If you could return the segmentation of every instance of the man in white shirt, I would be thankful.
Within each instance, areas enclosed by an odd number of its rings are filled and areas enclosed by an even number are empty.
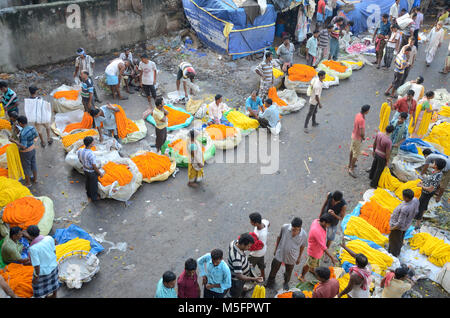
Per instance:
[[[391,22],[392,23],[394,23],[397,18],[398,18],[400,10],[400,0],[396,0],[394,4],[391,6],[389,14]]]
[[[85,50],[83,48],[79,48],[77,51],[78,56],[75,61],[75,68],[74,75],[73,73],[75,83],[78,84],[81,82],[80,78],[81,74],[83,71],[87,71],[93,83],[94,83],[94,75],[95,59],[91,57],[92,56],[86,54]],[[98,97],[97,92],[94,84],[94,97],[95,101],[100,103],[101,101]]]
[[[308,127],[309,121],[312,117],[312,126],[315,127],[319,125],[316,121],[316,116],[318,107],[322,108],[322,105],[320,101],[321,94],[323,86],[323,81],[325,77],[326,73],[322,70],[318,72],[318,77],[313,79],[311,82],[311,93],[309,101],[310,108],[305,121],[304,130],[305,133],[309,133]]]
[[[259,240],[263,243],[262,249],[252,251],[251,247],[250,252],[248,259],[252,266],[254,267],[258,266],[261,272],[261,276],[265,281],[265,262],[264,257],[267,250],[267,241],[268,229],[270,225],[270,221],[263,219],[259,212],[254,212],[249,215],[251,225],[254,226],[254,232],[257,236]]]
[[[214,124],[220,124],[224,112],[225,112],[229,110],[229,108],[226,104],[222,102],[223,98],[222,95],[218,94],[215,97],[215,101],[209,104],[208,107],[208,111],[210,120],[209,120],[207,124],[209,125]]]
[[[121,95],[120,90],[120,84],[125,71],[132,63],[128,60],[123,60],[118,58],[111,61],[105,69],[106,83],[111,89],[113,99],[115,99],[116,93],[120,101],[121,100],[126,100],[129,98]]]
[[[147,55],[143,54],[141,57],[141,61],[138,68],[140,72],[139,79],[140,77],[140,85],[142,88],[147,99],[149,104],[149,108],[153,109],[151,99],[156,99],[156,89],[155,87],[157,75],[157,70],[155,62],[150,61]]]

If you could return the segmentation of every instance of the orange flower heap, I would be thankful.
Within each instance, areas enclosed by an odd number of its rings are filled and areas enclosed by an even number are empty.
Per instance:
[[[222,124],[213,124],[205,128],[212,140],[223,140],[229,137],[233,137],[235,136],[237,131],[234,127],[227,126]]]
[[[6,151],[8,147],[10,144],[7,144],[1,147],[0,148],[0,155],[3,155]]]
[[[187,141],[183,139],[178,139],[172,142],[173,143],[168,144],[168,147],[173,149],[174,151],[178,153],[182,156],[186,156],[188,155],[187,148]],[[202,146],[202,151],[205,152],[205,147]]]
[[[116,104],[112,105],[116,107],[120,110],[119,111],[115,113],[116,124],[117,126],[118,135],[120,139],[126,138],[128,134],[135,132],[139,130],[136,124],[131,120],[127,118],[125,112],[121,106]]]
[[[37,225],[42,218],[44,214],[45,210],[44,204],[39,200],[33,197],[23,197],[7,204],[4,210],[2,218],[3,221],[8,224],[12,227],[18,226],[23,229],[27,229],[30,225]]]
[[[384,208],[375,201],[369,201],[364,204],[361,208],[360,213],[360,217],[364,219],[369,223],[376,228],[383,234],[390,234],[390,228],[389,223],[391,215],[390,211]]]
[[[299,64],[295,64],[288,70],[289,80],[294,81],[308,82],[312,80],[317,73],[313,67],[307,65]]]
[[[330,60],[325,60],[327,61],[323,61],[322,63],[329,68],[336,71],[340,73],[345,73],[348,67],[339,62]]]
[[[85,131],[73,134],[67,135],[62,137],[62,142],[65,148],[69,147],[70,146],[79,140],[81,140],[88,136],[94,136],[98,134],[97,130],[91,129]]]
[[[24,298],[31,298],[33,295],[32,281],[34,268],[31,266],[25,266],[21,264],[11,263],[2,270],[0,270],[0,274],[5,280],[17,296]]]
[[[189,114],[185,113],[169,107],[168,106],[164,106],[164,109],[169,112],[168,113],[167,117],[168,119],[168,125],[169,127],[179,125],[185,123],[186,121],[190,116]]]
[[[169,170],[171,165],[170,159],[166,156],[160,155],[150,152],[146,152],[145,154],[139,155],[130,159],[134,162],[145,179],[149,179],[162,174]]]
[[[0,117],[0,130],[3,129],[11,130],[12,128],[11,124],[8,120],[2,119]]]
[[[83,117],[81,122],[77,123],[68,124],[65,128],[64,131],[65,133],[69,133],[74,130],[77,129],[88,129],[92,128],[93,124],[93,118],[89,113],[85,112],[84,111]]]
[[[77,90],[70,90],[68,91],[61,91],[57,92],[52,96],[56,99],[63,98],[70,100],[76,100],[78,99],[79,91]]]
[[[117,180],[120,186],[124,186],[130,183],[133,177],[132,173],[129,170],[127,165],[114,163],[115,162],[108,162],[102,167],[105,172],[103,176],[98,178],[99,182],[105,187],[111,185]]]
[[[287,103],[278,97],[278,95],[275,87],[271,87],[268,92],[268,98],[272,99],[272,101],[276,103],[279,106],[287,106]]]

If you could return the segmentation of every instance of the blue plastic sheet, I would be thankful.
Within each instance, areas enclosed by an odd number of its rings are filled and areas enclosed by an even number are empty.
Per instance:
[[[167,127],[167,131],[172,131],[187,127],[188,126],[191,124],[194,118],[193,116],[184,109],[179,107],[174,106],[170,104],[167,104],[166,106],[173,109],[180,111],[189,115],[190,116],[186,121],[185,123],[173,126]],[[156,126],[156,123],[152,115],[147,115],[149,116],[145,119],[154,126]]]
[[[65,229],[56,229],[54,237],[59,244],[62,244],[76,238],[84,239],[90,241],[91,245],[91,250],[90,252],[96,255],[104,250],[103,246],[93,239],[86,231],[79,227],[73,224]]]
[[[232,55],[233,59],[243,57],[254,53],[259,52],[272,45],[275,33],[275,23],[277,14],[272,4],[267,4],[267,8],[264,15],[257,16],[252,24],[247,22],[247,16],[244,9],[237,6],[230,0],[183,0],[184,11],[187,18],[199,39],[205,44],[219,53]],[[232,31],[228,35],[224,34],[224,29],[227,23],[233,23]]]
[[[365,31],[372,27],[376,27],[378,21],[381,21],[381,17],[383,13],[389,14],[390,8],[395,2],[395,0],[363,0],[358,3],[354,3],[354,9],[344,14],[349,20],[354,22],[354,26],[353,26],[351,31],[356,35]],[[401,0],[399,14],[402,8],[408,10],[408,0]],[[413,6],[417,6],[420,5],[420,0],[416,0]],[[344,3],[340,2],[341,6]]]
[[[434,146],[429,143],[422,140],[423,139],[415,138],[407,138],[400,146],[401,150],[415,154],[419,154],[418,153],[417,145],[423,148],[427,148],[431,149],[433,153],[442,155],[443,156],[447,158],[448,158],[448,156],[438,151]]]
[[[22,251],[21,256],[23,258],[28,258],[28,254],[29,242],[26,238],[22,237],[19,241],[23,246],[24,247]]]

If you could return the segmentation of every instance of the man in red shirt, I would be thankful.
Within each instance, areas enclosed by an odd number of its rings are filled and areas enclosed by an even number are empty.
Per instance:
[[[325,22],[325,7],[326,5],[324,0],[319,0],[317,8],[317,12],[316,19],[317,24],[316,29]]]
[[[369,173],[369,179],[371,180],[370,187],[377,189],[379,179],[385,167],[389,162],[392,145],[392,141],[390,137],[391,133],[396,129],[391,125],[386,126],[386,133],[379,132],[376,136],[373,146],[373,155],[374,159]]]
[[[414,124],[415,114],[417,103],[415,99],[413,98],[415,93],[413,90],[409,90],[406,96],[402,98],[399,98],[396,103],[392,107],[392,99],[389,98],[388,100],[390,104],[391,108],[392,108],[397,111],[396,112],[393,117],[391,121],[392,123],[397,121],[398,117],[399,117],[400,113],[404,112],[408,113],[407,123],[411,117],[413,121],[413,126]]]
[[[194,259],[190,258],[185,262],[185,269],[182,273],[177,279],[178,289],[178,298],[200,298],[200,290],[197,278],[197,274],[196,271],[197,267],[197,263]]]
[[[336,278],[330,278],[331,273],[329,267],[318,267],[315,271],[316,275],[319,280],[319,284],[315,288],[312,294],[312,298],[333,298],[339,293],[339,289],[340,285]]]
[[[354,171],[358,157],[360,154],[361,145],[365,138],[365,115],[367,115],[370,109],[370,105],[365,105],[361,107],[361,112],[356,115],[354,121],[354,125],[352,133],[352,137],[350,153],[349,161],[348,172],[352,177],[356,178]]]

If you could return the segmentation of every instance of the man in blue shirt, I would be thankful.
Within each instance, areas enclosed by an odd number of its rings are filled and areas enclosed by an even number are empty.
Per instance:
[[[271,99],[266,99],[265,101],[265,105],[266,109],[264,112],[260,112],[258,119],[259,123],[262,128],[275,128],[279,121],[280,120],[278,106],[274,104],[273,103]]]
[[[247,112],[249,113],[249,117],[258,118],[258,114],[263,105],[261,98],[257,96],[257,91],[253,90],[250,96],[247,98],[245,107]]]
[[[404,141],[405,141],[408,136],[408,124],[407,120],[408,116],[408,113],[404,112],[402,112],[396,121],[391,123],[394,127],[394,131],[392,133],[390,137],[392,141],[391,157],[393,157],[397,154],[399,146]]]
[[[210,253],[208,253],[199,258],[198,258],[197,262],[199,270],[199,276],[202,276],[204,288],[204,298],[224,298],[225,293],[231,286],[231,274],[230,270],[228,266],[223,260],[223,251],[219,249],[215,249]]]
[[[89,76],[89,75],[88,71],[82,71],[80,76],[81,82],[81,91],[82,103],[86,112],[90,112],[88,111],[92,108],[93,102],[92,104],[94,92],[94,85],[92,80]]]
[[[19,116],[17,119],[18,124],[22,129],[19,135],[19,141],[10,138],[10,141],[18,145],[22,165],[25,176],[26,181],[25,186],[31,186],[31,181],[36,184],[37,180],[36,153],[34,144],[37,140],[38,134],[34,126],[28,126],[28,119],[24,116]],[[33,173],[33,179],[30,178]]]
[[[176,280],[176,276],[173,272],[169,271],[166,271],[163,275],[163,276],[158,282],[156,291],[155,298],[178,298],[175,290]]]
[[[115,118],[115,113],[119,111],[118,107],[114,107],[109,103],[106,105],[102,106],[99,108],[94,108],[89,110],[90,115],[94,118],[95,126],[97,127],[99,134],[99,138],[100,142],[103,142],[103,137],[102,130],[105,129],[110,137],[111,133],[118,141],[118,135],[117,126]],[[103,123],[103,128],[101,127],[101,123]]]
[[[376,57],[377,69],[381,68],[380,67],[381,61],[383,57],[383,54],[386,43],[386,41],[389,37],[390,33],[390,27],[391,25],[389,21],[389,16],[388,14],[384,14],[382,15],[382,19],[379,24],[379,25],[376,29],[373,36],[373,42],[375,43],[376,51]]]

